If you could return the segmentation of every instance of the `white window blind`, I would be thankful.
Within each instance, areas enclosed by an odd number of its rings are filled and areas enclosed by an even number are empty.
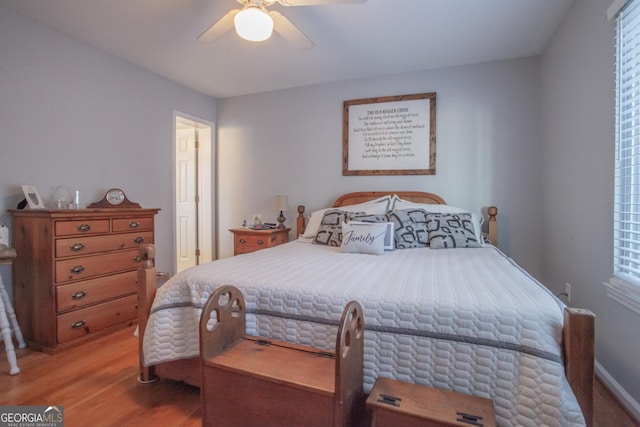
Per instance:
[[[640,286],[640,0],[628,1],[618,15],[617,21],[616,76],[616,129],[614,213],[614,275]]]

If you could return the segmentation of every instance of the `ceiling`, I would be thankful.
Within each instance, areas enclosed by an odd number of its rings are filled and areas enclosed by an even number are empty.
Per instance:
[[[203,43],[196,40],[199,35],[228,11],[242,6],[234,0],[0,0],[0,4],[42,23],[164,77],[211,96],[223,98],[315,84],[537,55],[542,52],[574,0],[369,0],[365,3],[290,7],[275,4],[269,8],[281,12],[316,43],[311,50],[298,50],[276,33],[266,42],[247,42],[231,31],[215,42]]]

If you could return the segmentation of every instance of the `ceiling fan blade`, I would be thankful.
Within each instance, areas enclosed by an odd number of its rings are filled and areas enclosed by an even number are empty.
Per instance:
[[[365,3],[367,0],[275,0],[280,4],[284,6],[302,6],[319,5],[342,4],[352,4]]]
[[[234,16],[242,9],[233,9],[226,14],[215,23],[202,33],[197,39],[202,42],[211,42],[217,40],[229,31],[234,27]]]
[[[274,22],[274,30],[280,34],[284,38],[298,48],[305,50],[313,48],[315,44],[283,15],[276,11],[270,11],[269,13]]]

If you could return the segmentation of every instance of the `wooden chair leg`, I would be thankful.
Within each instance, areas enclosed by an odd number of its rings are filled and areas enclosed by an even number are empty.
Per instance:
[[[10,374],[13,375],[19,374],[20,370],[17,364],[17,360],[12,339],[12,335],[10,326],[8,318],[6,313],[5,306],[3,299],[0,299],[0,331],[2,335],[4,342],[6,353],[10,368]]]
[[[0,278],[0,298],[3,300],[7,314],[10,325],[18,343],[18,347],[22,349],[26,348],[26,344],[24,340],[23,335],[19,326],[15,312],[12,306],[7,292]]]

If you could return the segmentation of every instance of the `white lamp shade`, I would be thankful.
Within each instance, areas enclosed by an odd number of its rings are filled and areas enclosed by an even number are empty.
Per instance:
[[[234,18],[234,23],[237,34],[244,39],[251,41],[263,41],[268,39],[272,33],[274,24],[272,18],[259,7],[254,5],[250,5],[236,14]]]
[[[289,207],[288,208],[288,203],[287,196],[285,195],[277,195],[276,197],[275,195],[274,207],[274,211],[288,211]]]

